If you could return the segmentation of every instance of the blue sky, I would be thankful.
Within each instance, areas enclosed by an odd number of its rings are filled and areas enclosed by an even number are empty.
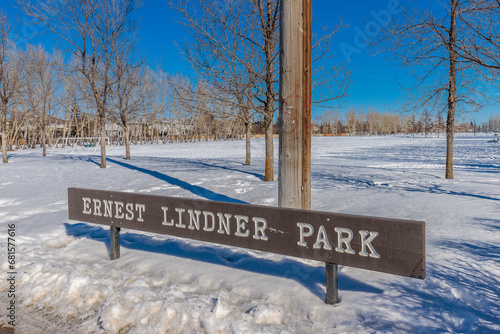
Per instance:
[[[333,27],[337,24],[340,16],[348,26],[337,35],[334,41],[336,61],[344,61],[350,57],[348,64],[352,72],[352,84],[348,92],[348,97],[344,99],[340,109],[344,111],[352,107],[357,109],[364,108],[365,112],[372,108],[381,111],[391,110],[404,100],[406,92],[400,88],[400,83],[411,84],[411,78],[405,77],[397,67],[390,64],[384,55],[372,56],[359,40],[360,32],[365,30],[367,24],[379,24],[393,15],[397,15],[397,11],[393,5],[393,0],[355,0],[351,1],[331,0],[313,0],[314,30],[327,26]],[[175,43],[184,41],[187,36],[181,25],[177,23],[179,19],[178,14],[169,8],[166,0],[144,0],[144,5],[137,14],[142,18],[139,45],[152,61],[161,63],[165,71],[171,73],[181,73],[188,76],[195,76],[189,65],[182,58]],[[53,40],[49,36],[43,35],[34,36],[40,29],[22,21],[23,14],[18,10],[14,8],[14,1],[2,0],[2,7],[11,19],[17,19],[15,33],[20,39],[36,44],[40,43],[45,44],[50,49],[53,45]],[[466,116],[469,121],[475,118],[477,122],[487,121],[491,113],[497,115],[500,111],[500,106],[492,106],[479,113],[471,113]],[[322,109],[315,108],[313,114],[323,113]]]

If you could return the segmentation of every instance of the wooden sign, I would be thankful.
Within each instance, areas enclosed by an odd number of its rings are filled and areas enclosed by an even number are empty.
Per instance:
[[[179,198],[130,193],[70,188],[68,194],[69,219],[142,231],[157,233],[268,252],[394,274],[423,279],[425,275],[425,224],[422,222],[322,212]]]

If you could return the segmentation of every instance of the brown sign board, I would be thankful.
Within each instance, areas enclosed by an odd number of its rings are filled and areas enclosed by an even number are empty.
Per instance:
[[[399,275],[423,279],[425,275],[425,223],[416,221],[372,217],[314,211],[200,200],[122,192],[69,188],[68,193],[69,219],[103,225],[156,233],[273,253]]]

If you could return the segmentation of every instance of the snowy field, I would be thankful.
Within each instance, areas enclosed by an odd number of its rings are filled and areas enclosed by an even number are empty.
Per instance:
[[[426,221],[427,278],[420,280],[346,267],[340,267],[339,282],[340,303],[334,307],[325,304],[325,271],[322,263],[122,229],[122,258],[109,261],[109,228],[67,220],[67,187],[76,187],[239,202],[277,206],[277,182],[263,182],[264,140],[252,140],[252,166],[244,166],[244,141],[132,146],[132,161],[124,161],[124,147],[111,147],[106,170],[99,169],[99,159],[92,148],[80,149],[69,155],[60,148],[43,158],[40,149],[10,151],[8,164],[0,165],[0,188],[1,260],[3,277],[0,281],[0,324],[8,322],[6,306],[8,302],[7,224],[15,224],[17,250],[16,333],[400,333],[499,333],[500,326],[500,144],[490,142],[495,136],[458,135],[455,147],[455,180],[444,180],[445,139],[398,137],[313,138],[312,185],[312,208],[316,210]]]

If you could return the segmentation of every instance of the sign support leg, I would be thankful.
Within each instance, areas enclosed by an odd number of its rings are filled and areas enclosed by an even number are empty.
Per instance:
[[[110,229],[110,256],[111,260],[114,260],[120,258],[120,228],[118,227],[111,226]]]
[[[333,305],[339,303],[338,294],[338,265],[334,264],[326,263],[326,304]]]

